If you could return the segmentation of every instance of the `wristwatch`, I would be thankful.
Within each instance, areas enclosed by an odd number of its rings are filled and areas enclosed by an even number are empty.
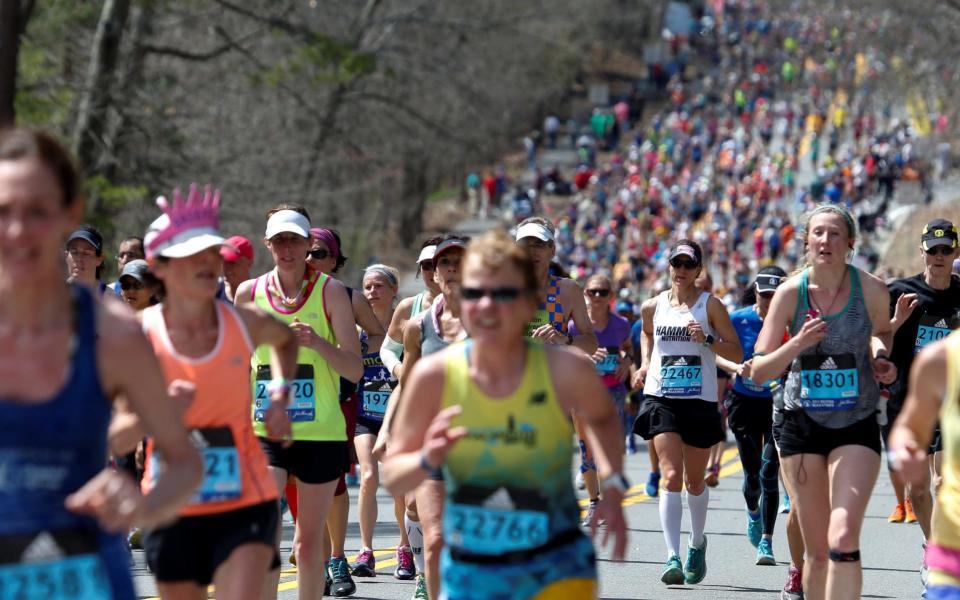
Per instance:
[[[704,340],[702,343],[703,346],[709,348],[715,341],[715,337],[711,334],[707,334],[709,335],[706,335]]]
[[[622,473],[617,472],[607,476],[600,483],[600,489],[602,493],[613,488],[618,491],[623,495],[625,495],[630,486],[629,482]]]

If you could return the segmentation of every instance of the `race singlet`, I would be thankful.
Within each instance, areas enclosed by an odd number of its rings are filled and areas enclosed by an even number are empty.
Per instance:
[[[390,396],[397,385],[397,381],[393,379],[380,358],[378,353],[363,354],[364,370],[363,383],[361,391],[360,414],[366,418],[378,421],[383,421]]]
[[[607,353],[603,359],[596,364],[596,370],[601,375],[611,375],[615,373],[619,367],[621,358],[619,347],[611,346],[606,348]]]
[[[702,374],[701,357],[697,355],[688,355],[672,356],[666,355],[662,357],[660,373],[662,381],[661,388],[663,395],[671,397],[700,397],[702,388]]]
[[[549,540],[550,522],[547,499],[535,490],[503,487],[493,489],[477,486],[462,486],[448,502],[443,522],[444,537],[452,546],[475,554],[498,555],[513,552],[533,549],[543,545]]]
[[[295,377],[291,383],[290,403],[287,409],[288,415],[291,422],[311,422],[315,419],[316,409],[316,391],[313,365],[305,364],[298,364]],[[266,364],[257,365],[255,387],[254,410],[254,421],[263,422],[265,413],[270,403],[267,387],[271,380],[270,366]]]
[[[62,530],[27,534],[0,536],[0,598],[20,599],[45,598],[68,598],[72,600],[100,600],[111,597],[111,589],[102,558],[98,554],[97,538],[95,533],[78,530]]]
[[[929,344],[940,340],[944,338],[960,326],[960,319],[945,317],[939,317],[924,313],[920,318],[914,350],[914,354],[919,353],[923,348]]]
[[[822,354],[815,354],[801,357],[800,390],[800,399],[802,408],[809,411],[837,411],[854,409],[859,396],[859,383],[855,357],[851,354],[828,355]]]

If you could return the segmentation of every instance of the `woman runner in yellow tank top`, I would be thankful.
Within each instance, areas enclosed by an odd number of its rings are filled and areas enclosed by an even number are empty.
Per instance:
[[[891,465],[900,472],[908,483],[917,484],[928,480],[930,466],[926,453],[939,417],[943,447],[942,482],[933,514],[931,539],[926,542],[925,566],[929,569],[925,597],[929,600],[960,599],[960,333],[954,332],[947,337],[924,348],[916,358],[910,372],[909,387],[903,408],[890,433],[888,451]]]
[[[604,495],[598,510],[614,539],[613,559],[621,559],[627,542],[621,502],[627,485],[622,475],[619,424],[612,404],[594,401],[605,393],[592,362],[581,353],[523,338],[523,331],[537,307],[537,280],[529,256],[501,232],[493,232],[470,243],[464,261],[461,290],[464,324],[473,337],[418,361],[405,384],[403,396],[417,397],[417,403],[400,402],[397,418],[405,427],[394,432],[385,469],[385,485],[395,493],[404,493],[422,483],[430,470],[443,466],[447,484],[447,505],[443,519],[444,552],[442,561],[443,597],[453,600],[491,597],[551,599],[595,597],[596,570],[592,545],[578,530],[579,512],[570,478],[570,412],[576,412],[582,417],[602,475]],[[528,482],[531,470],[542,474],[533,488]]]

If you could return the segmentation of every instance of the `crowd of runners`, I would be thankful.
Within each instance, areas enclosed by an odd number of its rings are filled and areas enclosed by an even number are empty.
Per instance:
[[[620,151],[582,156],[568,210],[523,219],[471,239],[451,233],[425,240],[415,259],[423,291],[401,300],[399,269],[382,263],[365,266],[358,290],[336,278],[347,261],[338,232],[319,225],[299,204],[277,204],[262,221],[263,245],[273,264],[267,273],[253,273],[257,243],[219,230],[220,191],[195,185],[157,200],[159,213],[143,234],[119,241],[116,283],[104,282],[105,239],[84,221],[79,178],[68,153],[49,135],[20,128],[0,132],[0,423],[6,425],[0,447],[0,598],[133,598],[129,548],[142,548],[161,598],[230,598],[276,598],[284,512],[295,520],[292,554],[299,598],[353,596],[359,579],[376,576],[377,489],[389,490],[400,535],[393,577],[409,581],[413,598],[592,598],[598,591],[596,551],[606,545],[615,561],[627,552],[624,458],[646,439],[651,464],[645,494],[657,498],[665,549],[662,585],[700,584],[708,575],[707,515],[728,428],[734,435],[743,469],[744,528],[760,566],[776,565],[771,536],[784,498],[790,559],[781,599],[859,598],[862,583],[859,534],[884,451],[897,499],[891,521],[919,521],[926,543],[917,550],[928,598],[960,598],[960,410],[960,293],[958,229],[948,218],[934,218],[920,231],[901,232],[916,240],[916,276],[876,276],[868,237],[882,222],[899,176],[924,167],[913,155],[912,129],[869,104],[870,71],[841,23],[771,18],[761,3],[727,3],[703,77],[671,82],[671,102]],[[345,551],[351,502],[345,476],[357,467],[360,552],[350,560]],[[685,548],[680,547],[684,497],[691,529]]]

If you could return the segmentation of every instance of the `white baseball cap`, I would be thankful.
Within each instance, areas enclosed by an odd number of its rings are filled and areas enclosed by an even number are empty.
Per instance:
[[[265,237],[269,240],[280,233],[287,232],[293,233],[307,239],[310,239],[310,223],[308,219],[300,213],[293,210],[285,209],[274,213],[268,220],[266,228]]]
[[[523,225],[518,228],[516,233],[515,240],[518,241],[526,237],[534,237],[545,242],[550,242],[554,240],[554,235],[552,230],[539,223],[531,222]]]
[[[428,245],[421,249],[419,256],[416,262],[419,264],[428,261],[432,261],[437,247],[436,245]]]

